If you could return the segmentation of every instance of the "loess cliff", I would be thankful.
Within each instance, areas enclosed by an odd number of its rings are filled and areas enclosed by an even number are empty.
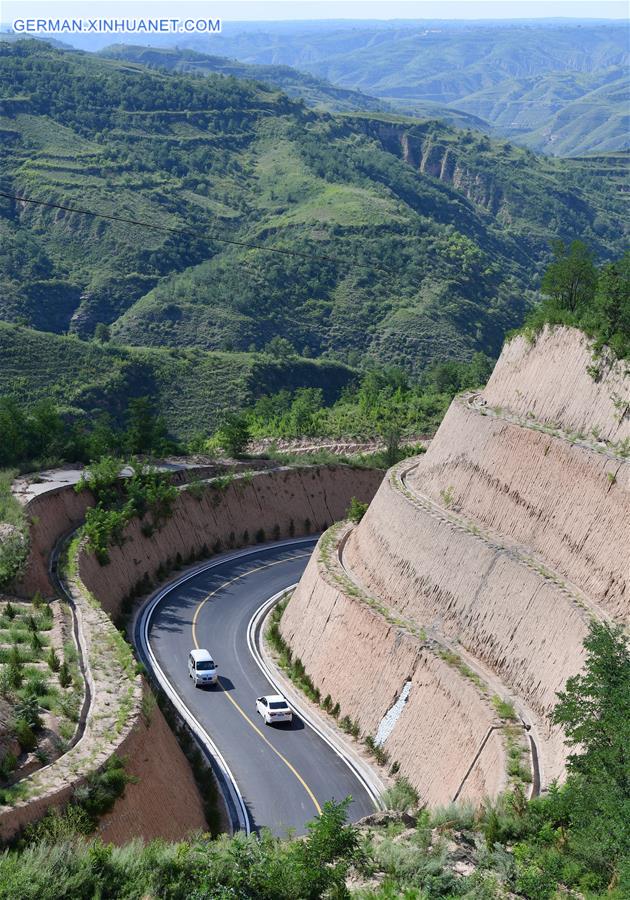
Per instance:
[[[507,344],[484,392],[456,398],[424,457],[404,461],[387,474],[361,522],[325,534],[282,618],[282,633],[316,685],[387,752],[430,805],[497,794],[510,781],[519,781],[533,793],[564,773],[566,753],[562,732],[550,722],[557,691],[583,666],[583,639],[592,617],[627,622],[629,609],[630,469],[626,444],[630,429],[630,381],[626,365],[603,357],[594,361],[588,341],[576,329],[545,329],[533,343],[520,336]]]

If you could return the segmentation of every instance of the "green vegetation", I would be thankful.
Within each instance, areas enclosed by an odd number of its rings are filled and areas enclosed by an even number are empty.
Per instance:
[[[168,389],[164,369],[182,371],[182,349],[224,351],[223,367],[240,364],[231,354],[262,350],[279,336],[300,355],[357,364],[398,365],[417,378],[433,361],[470,358],[476,350],[495,357],[506,331],[518,325],[536,298],[540,270],[547,264],[551,239],[586,239],[604,260],[622,251],[624,210],[616,191],[594,171],[587,179],[563,162],[540,159],[526,151],[433,121],[411,122],[361,115],[336,117],[311,111],[272,88],[219,75],[204,77],[152,71],[135,64],[54,49],[38,41],[3,43],[0,59],[5,187],[51,201],[71,202],[187,231],[171,233],[3,201],[0,205],[2,295],[0,319],[59,333],[69,330],[90,339],[100,329],[90,352],[101,361],[119,358],[118,364],[93,378],[92,409],[104,381],[110,393],[123,391],[115,372],[134,380],[159,368],[155,392],[169,393],[169,408],[184,402],[183,418],[205,366],[189,356],[186,390]],[[181,348],[176,358],[130,354],[121,344]],[[333,258],[306,258],[221,243],[220,238]],[[208,374],[209,398],[221,390],[220,412],[229,409],[232,395]]]
[[[306,672],[303,664],[299,658],[294,657],[290,648],[285,641],[280,631],[280,620],[289,600],[288,596],[277,604],[272,611],[265,636],[278,655],[278,664],[299,689],[313,702],[320,704],[321,700],[321,695]]]
[[[84,461],[101,458],[105,453],[149,453],[162,455],[175,449],[175,445],[167,437],[164,419],[155,413],[147,396],[130,400],[125,414],[123,427],[117,427],[107,415],[103,414],[94,422],[78,422],[64,415],[54,402],[43,399],[30,408],[22,406],[13,398],[0,398],[0,423],[5,439],[0,449],[0,462],[16,465],[25,468],[51,465],[64,461]],[[6,473],[5,480],[9,479],[3,493],[10,490],[10,478],[13,473]],[[0,506],[0,522],[4,511]]]
[[[309,387],[292,392],[283,390],[272,396],[262,396],[245,414],[252,438],[269,437],[286,438],[311,437],[352,438],[381,438],[394,453],[401,436],[433,433],[437,428],[453,396],[463,390],[483,386],[491,373],[493,363],[480,353],[475,355],[470,363],[446,362],[429,368],[418,381],[412,382],[404,372],[396,368],[369,371],[345,389],[338,400],[330,406],[325,405],[321,390]]]
[[[104,565],[109,562],[108,548],[114,544],[121,545],[125,526],[136,516],[142,520],[143,533],[148,534],[159,528],[171,514],[173,504],[177,495],[177,488],[171,484],[168,474],[132,459],[128,464],[110,457],[103,457],[100,461],[88,467],[75,488],[78,492],[88,489],[94,494],[97,506],[87,509],[82,533],[87,539],[87,548],[95,554],[100,563]],[[131,475],[121,477],[120,472],[127,467],[131,469]]]
[[[220,448],[230,456],[242,456],[251,437],[333,437],[381,438],[387,444],[383,464],[388,466],[399,460],[400,437],[435,431],[454,394],[461,390],[482,385],[491,372],[491,362],[482,354],[476,354],[470,363],[449,362],[432,367],[416,385],[401,370],[370,371],[360,378],[350,381],[351,371],[340,366],[306,362],[320,384],[330,375],[327,387],[301,387],[294,391],[287,388],[261,397],[252,405],[241,412],[215,413],[220,426],[210,439],[211,427],[206,429],[198,424],[187,443],[178,442],[169,434],[167,419],[173,421],[173,412],[182,408],[157,395],[165,405],[157,410],[148,397],[134,397],[116,418],[103,412],[91,417],[50,400],[39,399],[33,406],[25,406],[13,397],[0,398],[0,424],[7,438],[0,448],[0,464],[16,465],[25,470],[54,465],[64,461],[81,462],[139,454],[159,456],[178,451],[216,453]],[[381,462],[376,459],[365,463],[377,466]],[[336,378],[346,385],[340,392]]]
[[[0,897],[15,900],[36,896],[44,900],[62,897],[139,897],[200,898],[275,898],[279,900],[316,900],[323,897],[343,897],[345,880],[352,863],[358,856],[358,838],[354,828],[345,824],[347,801],[337,805],[327,802],[320,817],[310,825],[308,837],[302,841],[282,841],[267,833],[208,841],[202,837],[187,843],[169,845],[157,841],[145,847],[135,844],[119,849],[97,843],[56,843],[52,846],[42,843],[27,846],[22,854],[10,853],[0,859]]]
[[[403,812],[411,812],[418,809],[420,804],[420,797],[407,778],[401,776],[396,778],[394,785],[386,791],[383,796],[383,800],[387,809]]]
[[[72,801],[62,810],[54,807],[41,819],[25,828],[17,844],[24,852],[24,856],[30,856],[30,848],[40,845],[49,846],[75,838],[79,835],[89,835],[94,831],[100,817],[112,808],[117,798],[124,794],[125,785],[136,780],[125,771],[125,760],[114,755],[107,760],[102,769],[89,775],[85,785],[76,789]],[[6,889],[4,881],[0,892]],[[55,890],[54,886],[50,885],[50,889]]]
[[[345,518],[356,523],[359,523],[367,511],[369,504],[361,501],[354,497],[352,497],[348,508],[346,512]]]
[[[227,455],[232,457],[237,458],[243,455],[246,449],[251,436],[250,428],[247,421],[244,416],[236,413],[232,413],[225,416],[219,429],[214,436],[214,443],[225,451]]]
[[[12,493],[12,485],[16,472],[12,470],[0,470],[0,589],[6,586],[17,576],[21,573],[26,562],[29,547],[27,522],[23,507]],[[0,432],[4,440],[2,408],[0,403]],[[0,457],[3,451],[0,445]]]
[[[300,359],[278,360],[265,353],[207,353],[193,350],[131,349],[39,332],[0,322],[0,432],[7,437],[0,445],[0,465],[14,465],[20,460],[50,461],[97,458],[104,452],[129,453],[141,450],[123,433],[112,441],[111,432],[124,432],[134,427],[131,417],[133,404],[150,394],[154,411],[163,417],[170,440],[191,440],[198,432],[213,433],[226,411],[246,407],[262,394],[271,394],[283,388],[313,387],[322,389],[326,403],[332,403],[356,373],[340,363]],[[165,445],[161,439],[153,450]]]
[[[0,702],[3,714],[3,740],[0,749],[0,802],[9,804],[20,796],[20,784],[11,785],[23,760],[18,760],[9,750],[11,738],[17,740],[21,753],[45,754],[40,741],[45,737],[48,750],[56,756],[63,750],[67,738],[71,737],[76,728],[83,684],[76,662],[76,652],[73,646],[64,649],[63,663],[51,641],[53,618],[51,607],[36,593],[32,603],[20,602],[7,602],[0,610]],[[52,724],[43,718],[49,711],[56,717]],[[55,733],[47,735],[44,725]],[[48,669],[42,667],[41,663],[48,663]],[[39,762],[49,761],[43,758]]]
[[[546,299],[527,318],[524,328],[525,333],[537,333],[546,323],[577,326],[595,340],[595,354],[605,346],[620,358],[630,358],[630,250],[620,259],[597,268],[592,252],[580,241],[575,241],[567,248],[562,242],[555,245],[555,258],[544,274],[541,287]],[[597,377],[598,372],[596,364],[593,368],[593,375]]]
[[[191,50],[123,45],[112,46],[100,51],[100,55],[108,58],[133,62],[145,67],[161,69],[200,76],[216,74],[274,85],[290,97],[304,101],[308,106],[337,112],[363,110],[386,110],[389,104],[361,92],[340,88],[326,81],[296,70],[288,66],[276,65],[250,65],[220,56],[213,56]]]

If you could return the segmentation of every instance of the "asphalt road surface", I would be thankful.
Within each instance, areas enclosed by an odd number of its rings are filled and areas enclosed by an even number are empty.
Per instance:
[[[341,758],[296,714],[292,723],[267,727],[256,711],[255,702],[259,696],[276,692],[258,667],[247,646],[247,630],[251,617],[266,600],[299,580],[315,544],[315,540],[261,548],[200,573],[168,592],[155,608],[148,637],[157,661],[179,696],[212,737],[231,769],[243,795],[253,831],[265,826],[281,836],[289,829],[302,834],[327,800],[339,801],[352,795],[349,816],[353,821],[374,811],[374,806],[365,788]],[[188,652],[196,646],[209,649],[219,668],[219,686],[195,689],[187,671]]]

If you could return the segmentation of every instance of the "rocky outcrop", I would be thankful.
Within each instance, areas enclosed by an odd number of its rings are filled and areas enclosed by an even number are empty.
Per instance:
[[[125,597],[139,582],[159,580],[158,571],[174,564],[178,553],[182,561],[203,552],[216,552],[253,543],[319,532],[343,517],[352,496],[367,502],[372,498],[382,478],[382,471],[339,466],[287,467],[234,477],[228,484],[223,480],[180,491],[171,516],[160,529],[148,534],[140,521],[134,520],[125,529],[123,545],[110,549],[110,562],[103,567],[93,554],[82,554],[80,561],[81,578],[109,614],[115,618]]]
[[[487,169],[478,170],[469,162],[456,141],[441,136],[435,129],[435,122],[429,121],[424,124],[417,124],[412,127],[399,123],[370,119],[355,118],[352,123],[378,142],[385,150],[399,157],[421,173],[453,186],[471,202],[485,209],[493,215],[497,215],[507,201],[500,185]]]

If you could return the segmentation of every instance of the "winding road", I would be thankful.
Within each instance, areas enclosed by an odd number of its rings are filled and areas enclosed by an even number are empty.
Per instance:
[[[374,811],[375,805],[361,780],[331,746],[297,714],[290,725],[266,726],[256,712],[255,701],[258,696],[276,692],[259,666],[247,643],[250,623],[256,613],[271,597],[298,582],[316,542],[314,538],[280,542],[231,554],[164,588],[136,621],[135,640],[149,666],[167,681],[171,691],[212,740],[215,769],[218,756],[225,780],[237,782],[234,806],[240,805],[241,827],[253,831],[265,827],[282,836],[289,828],[300,835],[327,800],[341,800],[351,794],[350,818],[355,820]],[[205,689],[195,688],[187,673],[187,655],[193,646],[209,648],[219,667],[219,685]]]

